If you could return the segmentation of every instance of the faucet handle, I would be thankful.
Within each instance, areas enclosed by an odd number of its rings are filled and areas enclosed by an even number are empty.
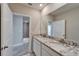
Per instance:
[[[70,45],[75,46],[77,46],[77,43],[73,41],[72,42],[71,40]]]

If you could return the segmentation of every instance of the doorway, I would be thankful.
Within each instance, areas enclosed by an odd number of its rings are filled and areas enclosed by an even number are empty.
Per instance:
[[[16,45],[14,46],[13,46],[12,50],[12,54],[15,56],[16,54],[16,56],[20,55],[21,56],[27,54],[29,50],[29,22],[30,18],[27,16],[21,15],[17,13],[18,14],[14,14],[13,17],[13,34],[14,32],[13,37],[14,35],[13,39],[14,37],[13,41],[13,45]],[[16,48],[16,52],[15,50]],[[15,53],[14,54],[14,52],[15,52]]]

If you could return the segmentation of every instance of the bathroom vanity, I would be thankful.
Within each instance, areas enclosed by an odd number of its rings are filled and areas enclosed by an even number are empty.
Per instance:
[[[79,54],[79,47],[73,46],[66,46],[66,44],[64,44],[54,39],[49,38],[40,36],[33,36],[33,52],[34,52],[36,56],[78,56]]]

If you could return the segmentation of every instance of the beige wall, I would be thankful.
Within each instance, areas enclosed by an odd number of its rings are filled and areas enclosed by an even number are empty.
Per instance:
[[[48,22],[51,21],[53,22],[53,16],[49,15],[45,15],[41,14],[41,33],[43,34],[47,34],[48,32],[47,27],[48,29]]]
[[[63,13],[56,16],[55,15],[55,20],[60,20],[65,19],[66,21],[66,37],[68,40],[72,40],[79,43],[79,8],[75,8],[71,10]]]

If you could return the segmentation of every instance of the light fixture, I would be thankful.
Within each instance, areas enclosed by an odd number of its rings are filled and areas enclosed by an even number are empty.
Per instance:
[[[40,4],[41,7],[43,4]]]

